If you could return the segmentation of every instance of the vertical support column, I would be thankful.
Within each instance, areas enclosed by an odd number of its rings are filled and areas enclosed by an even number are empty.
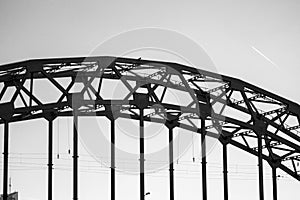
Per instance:
[[[5,121],[4,126],[4,151],[3,156],[4,154],[3,167],[3,200],[8,200],[8,157],[9,139],[9,125],[8,121]]]
[[[111,119],[111,200],[115,200],[115,120],[113,119]]]
[[[201,143],[202,161],[202,186],[203,200],[207,200],[207,181],[206,160],[206,147],[205,134],[206,136],[205,127],[205,119],[201,118]]]
[[[143,116],[144,114],[143,109],[140,109],[140,124],[139,122],[140,128],[140,200],[144,200],[145,196],[145,176],[144,159],[144,123]]]
[[[4,138],[3,161],[3,200],[8,200],[8,162],[9,144],[9,122],[13,115],[14,111],[14,104],[11,102],[7,103],[0,104],[0,109],[2,112],[0,113],[0,117],[4,122]]]
[[[144,110],[148,105],[149,107],[149,94],[139,93],[133,93],[133,99],[135,104],[138,109],[139,107],[140,117],[139,123],[140,129],[140,159],[139,157],[140,165],[140,200],[144,200],[145,198],[145,168],[144,163],[145,161],[144,156],[145,158],[144,151]]]
[[[264,191],[263,184],[263,167],[262,150],[262,137],[260,133],[257,134],[258,138],[258,160],[259,176],[259,194],[260,200],[264,200],[264,193],[263,189]]]
[[[52,176],[53,158],[53,120],[51,119],[49,119],[48,130],[48,200],[52,200]]]
[[[223,171],[224,187],[224,200],[228,200],[228,177],[227,162],[227,144],[223,144]]]
[[[173,128],[169,128],[169,168],[170,172],[169,170],[170,182],[170,200],[174,200],[174,170],[173,163],[174,159],[173,158]]]
[[[74,114],[73,119],[73,198],[74,200],[78,200],[78,118],[77,111],[76,111],[72,114]]]
[[[276,167],[272,167],[272,175],[273,189],[273,200],[277,200],[277,178],[276,171]]]

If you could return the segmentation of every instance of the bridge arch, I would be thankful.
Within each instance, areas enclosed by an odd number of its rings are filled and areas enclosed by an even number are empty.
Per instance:
[[[7,194],[8,149],[9,123],[40,118],[44,118],[49,121],[49,199],[52,199],[52,143],[53,121],[56,117],[73,116],[74,120],[74,142],[73,153],[74,179],[73,198],[77,199],[78,182],[77,178],[78,164],[78,135],[77,128],[79,116],[103,116],[109,119],[112,126],[111,131],[114,136],[115,119],[124,118],[140,121],[140,198],[144,199],[144,175],[145,171],[144,160],[144,122],[163,123],[169,129],[169,137],[170,199],[174,200],[173,147],[173,129],[178,127],[201,135],[202,144],[203,199],[207,199],[206,188],[206,148],[205,137],[212,137],[217,139],[223,146],[224,190],[224,199],[228,199],[227,154],[227,145],[231,145],[257,156],[258,162],[260,199],[264,199],[263,188],[263,160],[267,161],[272,169],[273,175],[273,197],[277,199],[276,169],[281,169],[295,179],[300,180],[298,164],[300,160],[300,106],[296,103],[274,94],[254,85],[238,79],[175,63],[127,58],[103,57],[80,57],[76,58],[59,58],[30,60],[0,66],[0,123],[4,124],[4,162],[3,193],[5,198]],[[125,92],[116,98],[113,94],[108,98],[102,90],[106,81],[111,82],[117,82]],[[170,98],[165,98],[167,91],[179,92],[183,97],[182,101],[175,102]],[[115,146],[111,145],[111,179],[115,178]],[[40,94],[33,88],[42,86],[46,92]],[[112,181],[112,200],[114,196],[114,181]],[[114,145],[115,135],[110,141]],[[48,83],[40,84],[42,79]],[[55,95],[49,91],[56,91]]]

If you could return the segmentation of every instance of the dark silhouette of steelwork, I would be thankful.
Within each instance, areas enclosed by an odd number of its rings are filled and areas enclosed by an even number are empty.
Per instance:
[[[3,199],[7,199],[8,197],[8,165],[8,152],[9,134],[9,123],[7,122],[5,122],[4,127],[4,151],[3,156],[4,154],[3,171]]]
[[[205,125],[205,119],[201,118],[201,143],[202,161],[202,188],[203,200],[207,200],[207,176],[206,163],[207,165],[206,158],[206,143],[205,136],[206,138]]]
[[[223,150],[223,172],[224,188],[224,200],[228,200],[228,178],[227,163],[227,146],[226,144],[222,144]]]
[[[78,156],[79,158],[78,153],[78,117],[76,111],[73,117],[73,199],[76,200],[78,199]]]
[[[52,199],[52,180],[53,174],[52,176],[53,164],[53,119],[56,117],[49,114],[50,115],[46,115],[45,118],[46,119],[48,120],[48,199]]]
[[[203,199],[207,200],[206,161],[206,137],[212,137],[218,139],[223,146],[223,160],[224,200],[230,199],[228,191],[227,145],[231,145],[258,157],[259,200],[264,200],[263,165],[263,159],[272,167],[273,199],[277,200],[277,176],[276,171],[279,169],[285,172],[295,179],[300,180],[298,164],[300,160],[300,106],[296,103],[241,80],[234,78],[174,63],[127,58],[97,57],[80,57],[78,58],[59,58],[30,60],[0,66],[0,82],[3,86],[0,92],[0,123],[4,124],[3,191],[3,199],[7,200],[8,191],[8,169],[9,127],[10,123],[40,118],[45,118],[48,122],[48,200],[52,200],[53,138],[53,121],[58,117],[73,116],[73,199],[78,200],[78,117],[87,116],[101,116],[106,117],[110,120],[111,128],[111,199],[115,200],[115,170],[116,166],[115,153],[115,119],[120,118],[128,118],[139,121],[140,127],[140,160],[140,200],[145,199],[145,171],[144,122],[164,123],[169,131],[169,155],[170,199],[174,200],[174,181],[173,129],[179,127],[201,135],[202,163],[202,183]],[[131,99],[108,99],[101,97],[102,82],[109,79],[121,81],[130,93]],[[58,99],[52,102],[44,102],[39,96],[34,93],[34,82],[41,79],[49,81],[60,93]],[[192,92],[193,102],[188,106],[168,104],[163,101],[166,88],[171,88],[179,91]],[[154,109],[154,113],[146,114],[145,110],[157,104],[161,105],[163,109]],[[156,71],[146,75],[141,75],[137,71],[146,69]],[[8,93],[9,88],[16,89],[10,94],[11,98],[5,102],[3,97]],[[60,83],[58,78],[71,78],[67,86]],[[77,82],[84,86],[79,91],[71,92]],[[202,121],[199,128],[188,120],[195,119]],[[161,86],[165,88],[160,98],[156,92],[156,89]],[[139,87],[147,90],[147,94],[136,92]],[[237,115],[231,115],[224,111],[228,108]],[[212,83],[213,86],[205,87],[199,83]],[[222,110],[217,112],[214,107],[218,103]],[[171,77],[175,75],[179,77],[179,81],[173,81]],[[162,112],[165,119],[154,117]],[[135,88],[131,86],[127,81],[136,82]],[[256,144],[249,143],[249,139],[254,139]],[[93,80],[98,80],[98,84],[92,84]]]
[[[115,123],[113,119],[111,121],[111,199],[114,200],[115,200],[115,145],[114,147],[115,143]]]

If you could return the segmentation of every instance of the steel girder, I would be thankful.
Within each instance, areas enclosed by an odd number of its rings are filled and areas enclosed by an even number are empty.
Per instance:
[[[143,87],[149,97],[145,106],[145,113],[142,117],[146,121],[161,123],[166,123],[175,113],[176,119],[174,126],[189,130],[201,134],[199,122],[201,118],[207,121],[205,129],[207,136],[217,138],[224,144],[230,144],[259,157],[258,139],[262,138],[262,158],[268,162],[272,168],[279,168],[300,181],[299,163],[300,159],[300,106],[296,103],[241,80],[234,78],[174,63],[128,58],[100,57],[80,57],[78,58],[59,58],[30,60],[0,66],[0,82],[1,86],[0,97],[0,123],[13,122],[38,118],[46,118],[50,116],[72,116],[74,111],[81,116],[91,116],[122,117],[140,120],[139,107],[140,101],[132,97]],[[106,98],[102,91],[105,87],[104,82],[108,80],[118,82],[128,92],[123,98]],[[183,105],[168,102],[163,99],[167,90],[182,92],[191,98],[190,103]],[[48,87],[54,88],[56,94],[49,92],[42,97],[34,90],[41,80],[47,81],[48,85],[43,86],[44,91],[48,91]],[[55,100],[50,101],[46,98],[51,99],[56,96]]]

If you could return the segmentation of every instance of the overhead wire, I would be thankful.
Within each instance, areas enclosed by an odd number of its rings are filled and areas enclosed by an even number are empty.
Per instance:
[[[33,170],[31,171],[38,170],[47,170],[46,163],[40,163],[24,161],[20,162],[14,161],[9,161],[10,170]],[[109,173],[109,166],[99,165],[98,161],[88,160],[82,160],[80,166],[80,172],[97,173],[101,172],[102,173]],[[256,180],[258,173],[256,172],[243,171],[229,171],[229,177],[236,180],[236,177],[242,180],[251,178],[254,180]],[[200,170],[194,169],[175,169],[175,173],[178,177],[183,176],[183,178],[191,178],[200,176]],[[221,170],[208,170],[208,177],[214,178],[218,177],[222,178],[221,166],[217,166],[213,162],[214,167]],[[72,169],[71,164],[66,164],[58,163],[54,165],[54,170],[60,170],[71,171]],[[164,169],[155,173],[151,173],[150,176],[159,176],[163,173],[168,171],[168,169]],[[265,173],[265,179],[271,178],[271,173]],[[67,161],[72,159],[65,158],[61,159]],[[279,175],[281,179],[286,177],[283,175]],[[90,163],[93,163],[97,161],[97,165],[93,164],[92,166]],[[192,165],[197,167],[198,165],[191,163]],[[242,164],[238,166],[243,166]],[[30,159],[32,158],[27,158]],[[250,165],[245,165],[248,166]]]

